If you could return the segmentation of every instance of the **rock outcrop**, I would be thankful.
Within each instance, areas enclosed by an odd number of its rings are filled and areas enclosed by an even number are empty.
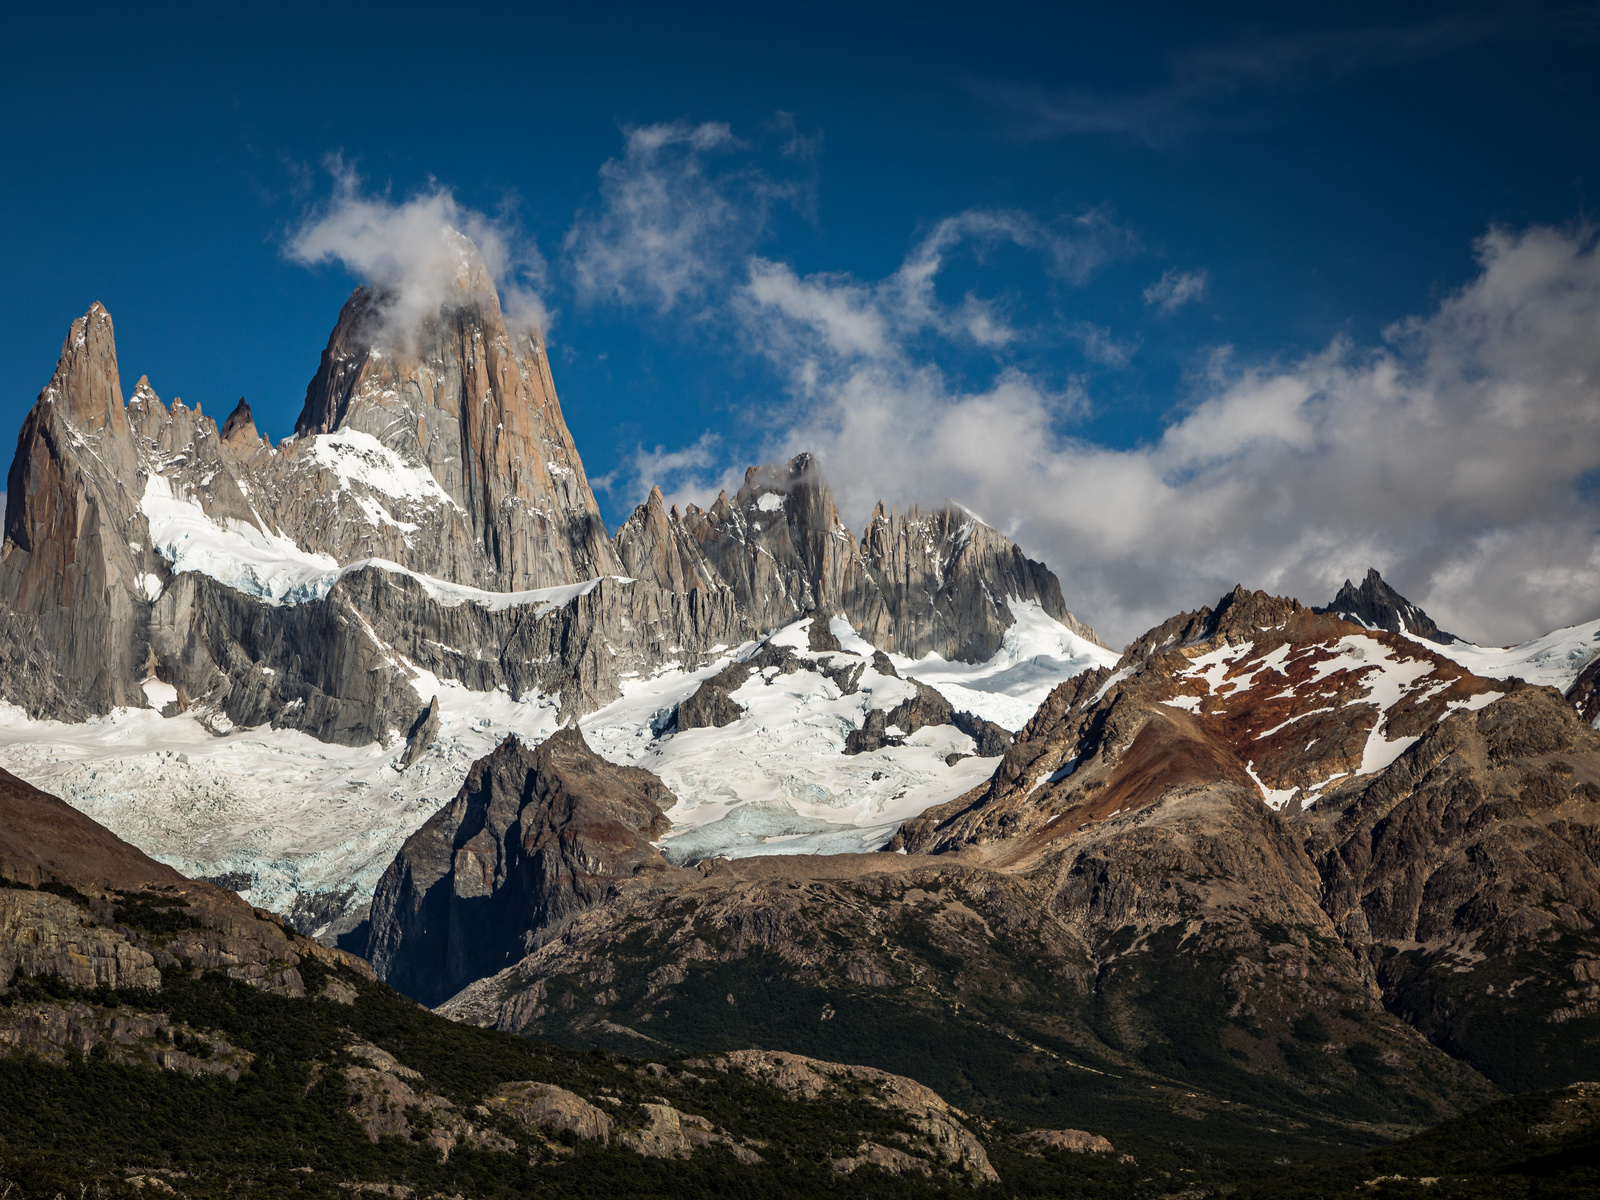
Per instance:
[[[1522,688],[1480,711],[1457,713],[1426,733],[1393,767],[1361,787],[1345,789],[1320,803],[1298,823],[1323,881],[1323,903],[1346,946],[1372,968],[1389,1006],[1420,1030],[1511,1090],[1556,1086],[1575,1074],[1600,1074],[1600,851],[1600,737],[1548,688]]]
[[[368,957],[384,980],[426,1003],[438,1003],[462,987],[522,957],[574,915],[603,902],[617,883],[640,876],[666,876],[672,870],[651,843],[669,827],[663,812],[677,801],[652,774],[637,768],[613,766],[592,753],[577,729],[568,727],[531,750],[513,736],[473,768],[457,797],[408,839],[374,893]]]
[[[666,510],[656,490],[616,534],[617,552],[628,573],[674,590],[727,586],[759,632],[770,632],[809,614],[845,617],[856,631],[878,648],[916,658],[935,652],[948,660],[983,661],[995,655],[1014,620],[1011,602],[1035,604],[1074,633],[1100,645],[1093,631],[1066,610],[1057,577],[975,516],[956,505],[889,513],[880,504],[859,544],[840,517],[833,496],[814,459],[805,453],[785,462],[750,469],[736,495],[721,494],[709,509]]]
[[[479,566],[471,582],[498,591],[534,590],[621,571],[558,402],[542,340],[538,332],[506,325],[491,277],[470,240],[455,233],[456,277],[443,305],[414,328],[391,328],[389,296],[359,287],[344,306],[308,390],[295,432],[301,437],[347,430],[367,434],[404,461],[421,466],[463,516]]]
[[[1313,611],[1330,614],[1367,628],[1408,634],[1448,646],[1458,640],[1454,635],[1441,631],[1433,620],[1420,608],[1408,601],[1385,582],[1376,569],[1370,568],[1359,588],[1348,579],[1328,607]]]

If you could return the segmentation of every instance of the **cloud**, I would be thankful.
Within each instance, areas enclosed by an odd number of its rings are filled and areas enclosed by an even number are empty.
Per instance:
[[[1072,327],[1071,336],[1079,343],[1086,358],[1095,363],[1115,368],[1124,367],[1130,362],[1138,347],[1135,343],[1117,341],[1110,330],[1087,321],[1079,321]]]
[[[800,183],[775,179],[749,161],[749,145],[733,135],[727,124],[674,122],[627,129],[623,156],[608,161],[600,170],[600,206],[578,215],[564,242],[564,264],[580,300],[652,307],[663,313],[700,299],[741,264],[766,231],[773,207],[783,202],[806,207],[806,190]],[[795,133],[791,121],[778,124],[786,136],[780,156],[792,160],[806,159],[816,143]]]
[[[1136,239],[1100,210],[1047,223],[1023,212],[973,210],[940,220],[917,241],[895,273],[871,284],[837,272],[802,277],[788,264],[753,256],[748,262],[746,285],[732,296],[729,307],[742,328],[746,346],[789,371],[798,382],[823,379],[825,371],[846,362],[901,359],[917,341],[930,338],[968,348],[1001,351],[1035,339],[1037,331],[1016,327],[1000,302],[969,291],[954,305],[940,300],[935,283],[958,249],[965,248],[980,258],[997,244],[1011,245],[1032,252],[1048,276],[1073,287],[1085,283],[1105,264],[1136,247]],[[1094,361],[1123,366],[1133,349],[1115,341],[1108,330],[1080,321],[1067,331]]]
[[[1057,570],[1069,599],[1113,641],[1127,639],[1180,609],[1210,602],[1237,582],[1324,603],[1343,580],[1374,565],[1446,627],[1479,640],[1515,641],[1600,612],[1600,514],[1592,482],[1600,468],[1600,257],[1591,230],[1492,230],[1478,242],[1479,276],[1428,314],[1400,323],[1375,347],[1340,341],[1287,365],[1237,367],[1222,356],[1154,443],[1129,449],[1110,449],[1071,435],[1082,393],[1049,388],[1024,370],[1004,365],[986,386],[963,387],[912,347],[895,277],[875,286],[839,276],[800,277],[784,264],[758,263],[745,299],[761,343],[790,371],[791,419],[774,446],[817,451],[850,521],[858,526],[879,496],[900,503],[950,496],[975,509]],[[954,337],[961,332],[943,316],[930,323]]]
[[[1204,295],[1208,284],[1208,274],[1204,269],[1194,272],[1182,272],[1174,268],[1166,271],[1159,279],[1144,290],[1143,299],[1146,304],[1158,307],[1164,312],[1172,312],[1192,300],[1198,300]]]
[[[1167,79],[1142,91],[1109,96],[1080,90],[1062,93],[1031,86],[989,81],[972,84],[978,95],[1012,114],[1022,137],[1039,138],[1094,134],[1127,134],[1154,146],[1166,144],[1199,130],[1261,127],[1285,119],[1284,99],[1344,77],[1374,69],[1446,55],[1482,40],[1496,27],[1483,19],[1451,17],[1409,26],[1383,26],[1276,36],[1253,33],[1223,45],[1190,49],[1171,58]]]
[[[547,268],[537,249],[508,219],[490,217],[461,205],[450,189],[435,184],[398,203],[384,193],[365,193],[360,176],[335,156],[327,164],[334,183],[330,198],[309,210],[284,244],[285,257],[306,267],[336,262],[374,288],[383,299],[384,321],[377,335],[406,338],[453,296],[480,266],[496,289],[509,322],[543,331],[550,318],[541,296]]]

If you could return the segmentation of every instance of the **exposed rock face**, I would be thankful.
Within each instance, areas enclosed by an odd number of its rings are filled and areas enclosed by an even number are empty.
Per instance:
[[[408,840],[378,886],[373,903],[368,957],[382,978],[426,1003],[438,1003],[466,984],[516,961],[573,915],[604,901],[615,884],[641,874],[663,876],[672,870],[651,843],[669,827],[663,812],[677,801],[656,778],[642,769],[610,765],[590,751],[575,727],[559,731],[532,751],[513,737],[474,767],[457,797]]]
[[[961,507],[948,503],[939,509],[888,513],[880,504],[862,537],[861,554],[875,592],[842,609],[862,636],[879,648],[915,658],[934,652],[951,661],[983,661],[999,651],[1005,630],[1014,622],[1005,600],[1031,601],[1078,635],[1101,645],[1095,633],[1066,610],[1056,577],[1042,564],[1029,559],[1002,535]]]
[[[23,423],[8,477],[4,548],[0,548],[0,606],[9,614],[8,644],[27,648],[7,683],[5,695],[26,707],[74,719],[118,705],[142,705],[138,689],[144,648],[142,577],[155,566],[145,550],[149,536],[137,508],[138,467],[122,397],[111,318],[98,303],[71,326],[54,375]]]
[[[513,1152],[518,1148],[511,1140],[493,1130],[479,1127],[460,1112],[456,1105],[427,1086],[421,1073],[400,1063],[393,1055],[373,1045],[358,1042],[348,1047],[347,1052],[371,1065],[345,1067],[343,1073],[351,1102],[347,1110],[374,1144],[386,1135],[419,1142],[438,1152],[445,1161],[457,1144],[488,1151]]]
[[[346,303],[309,387],[296,430],[301,436],[347,429],[367,433],[405,460],[423,465],[465,517],[484,568],[475,581],[481,586],[508,591],[548,587],[621,571],[557,400],[542,341],[532,331],[507,329],[492,280],[470,241],[456,234],[460,269],[450,298],[409,335],[390,336],[385,329],[387,298],[362,287]]]
[[[947,1166],[970,1176],[974,1184],[999,1180],[981,1143],[961,1122],[963,1114],[930,1089],[912,1079],[868,1067],[826,1062],[791,1053],[744,1049],[693,1064],[725,1072],[736,1069],[789,1094],[811,1100],[864,1085],[872,1104],[908,1117],[914,1130],[924,1135],[926,1143]],[[900,1150],[865,1143],[856,1157],[835,1162],[835,1168],[847,1174],[864,1162],[890,1166],[894,1174],[909,1169],[931,1174],[931,1168]]]
[[[1325,888],[1323,902],[1346,945],[1372,967],[1391,1009],[1510,1089],[1544,1088],[1600,1069],[1600,932],[1600,737],[1551,691],[1525,687],[1479,712],[1454,715],[1427,734],[1391,768],[1366,785],[1331,797],[1301,819]]]
[[[1424,611],[1408,601],[1385,582],[1376,569],[1369,568],[1362,584],[1358,588],[1348,579],[1330,605],[1313,611],[1328,613],[1364,627],[1411,635],[1447,645],[1459,640],[1453,635],[1442,631]]]
[[[492,1110],[505,1113],[530,1131],[547,1129],[555,1133],[570,1133],[580,1140],[607,1140],[614,1122],[609,1115],[570,1091],[552,1084],[518,1080],[503,1085],[485,1099],[485,1105]]]
[[[112,928],[97,925],[78,903],[50,893],[8,888],[0,890],[0,979],[9,981],[15,972],[54,976],[75,987],[147,988],[160,986],[161,978],[152,955]]]
[[[758,631],[769,632],[813,612],[821,616],[841,615],[874,646],[916,658],[935,652],[950,660],[981,661],[995,655],[1014,620],[1007,600],[1034,602],[1075,633],[1099,644],[1095,634],[1065,608],[1056,577],[974,516],[955,505],[890,514],[880,504],[859,545],[840,517],[831,492],[810,455],[803,454],[785,463],[750,468],[736,496],[721,495],[709,510],[665,511],[658,491],[618,531],[616,549],[628,573],[675,590],[722,586],[730,588]]]
[[[13,1003],[0,1010],[0,1055],[20,1051],[30,1053],[52,1064],[63,1065],[80,1055],[102,1051],[111,1062],[132,1066],[149,1066],[190,1076],[221,1075],[235,1082],[255,1056],[230,1044],[222,1038],[173,1023],[166,1015],[98,1009],[82,1002]]]
[[[409,767],[424,753],[437,735],[440,727],[440,707],[438,698],[436,694],[423,713],[417,719],[408,735],[407,746],[401,760],[401,767]]]
[[[1035,1150],[1052,1149],[1080,1153],[1109,1153],[1115,1149],[1108,1139],[1079,1130],[1064,1129],[1060,1130],[1031,1130],[1016,1139],[1018,1146]]]
[[[0,547],[0,694],[35,716],[75,720],[127,706],[196,713],[216,732],[269,722],[347,744],[406,737],[423,712],[414,666],[473,688],[560,694],[565,714],[581,715],[615,698],[627,672],[648,674],[669,660],[688,668],[806,614],[843,615],[879,646],[970,659],[992,656],[1013,619],[1009,601],[1029,601],[1091,639],[1063,607],[1055,578],[988,527],[956,509],[879,516],[858,548],[809,456],[751,471],[737,496],[683,516],[665,511],[657,491],[608,542],[536,336],[508,328],[481,262],[463,240],[460,272],[448,301],[410,334],[389,328],[387,298],[359,289],[345,306],[308,393],[296,434],[275,447],[259,432],[243,398],[222,425],[177,399],[165,404],[143,376],[124,406],[111,319],[98,304],[72,327],[55,374],[25,422],[9,479],[4,547]]]
[[[1565,693],[1565,697],[1574,707],[1585,722],[1591,725],[1600,717],[1600,658],[1596,658],[1581,671]]]

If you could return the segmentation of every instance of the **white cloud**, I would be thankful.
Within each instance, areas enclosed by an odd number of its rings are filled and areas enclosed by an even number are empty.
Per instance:
[[[290,260],[307,266],[337,262],[375,288],[384,299],[385,320],[378,334],[406,338],[480,270],[488,272],[484,282],[497,290],[508,321],[544,331],[550,319],[539,292],[545,277],[545,264],[533,243],[521,237],[508,221],[494,219],[460,205],[450,189],[435,185],[399,203],[384,194],[365,194],[360,177],[336,157],[328,163],[335,185],[329,201],[310,210],[288,239],[283,251]]]
[[[600,207],[578,215],[565,240],[565,263],[580,300],[648,306],[663,312],[699,299],[742,263],[765,231],[774,204],[803,201],[800,185],[775,180],[743,158],[727,156],[746,147],[725,124],[677,122],[627,129],[623,156],[606,162],[600,172]],[[799,155],[804,145],[791,132],[786,154]]]
[[[1137,350],[1136,343],[1119,341],[1113,335],[1111,330],[1088,321],[1079,321],[1071,328],[1071,336],[1078,341],[1086,358],[1102,365],[1118,368],[1128,365]]]
[[[1063,432],[1080,398],[1052,391],[1024,372],[1005,368],[987,388],[965,389],[907,349],[892,299],[898,290],[832,277],[799,277],[781,264],[763,264],[746,296],[762,343],[792,370],[792,392],[803,403],[780,440],[784,450],[815,449],[852,523],[859,525],[876,498],[905,502],[948,495],[978,510],[1056,570],[1071,601],[1115,641],[1133,636],[1179,609],[1213,601],[1236,581],[1324,603],[1343,579],[1374,565],[1446,627],[1476,639],[1516,640],[1600,613],[1600,510],[1580,492],[1587,475],[1600,469],[1600,259],[1590,232],[1536,228],[1520,233],[1493,230],[1479,242],[1480,275],[1431,313],[1397,325],[1377,348],[1340,342],[1289,366],[1237,369],[1223,363],[1154,444],[1109,450]]]
[[[1205,293],[1208,282],[1208,273],[1203,269],[1196,272],[1181,272],[1174,268],[1166,271],[1159,279],[1144,290],[1143,299],[1146,304],[1156,306],[1166,312],[1174,311],[1190,301],[1200,299]]]

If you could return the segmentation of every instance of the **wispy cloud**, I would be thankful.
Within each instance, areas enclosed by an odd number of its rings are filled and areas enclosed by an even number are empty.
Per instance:
[[[435,184],[399,202],[385,192],[368,192],[356,170],[336,156],[326,162],[334,184],[328,199],[309,208],[284,245],[288,259],[308,266],[337,262],[377,290],[385,307],[380,336],[409,337],[424,319],[435,316],[473,265],[469,239],[499,296],[508,320],[543,330],[550,319],[541,294],[546,278],[546,265],[536,246],[506,217],[491,217],[460,204],[451,189]]]
[[[1001,351],[1032,339],[1034,332],[1017,326],[1000,300],[969,291],[953,305],[940,299],[936,283],[959,249],[966,248],[981,258],[987,249],[1001,243],[1030,251],[1046,275],[1072,286],[1083,285],[1108,263],[1138,245],[1133,235],[1100,210],[1047,222],[1022,212],[973,210],[939,220],[915,243],[898,269],[882,280],[866,282],[838,272],[801,276],[788,264],[757,257],[749,260],[747,284],[732,296],[730,308],[743,327],[746,344],[791,371],[797,363],[803,376],[816,375],[823,362],[901,359],[917,339],[928,336],[965,347]],[[1109,331],[1080,321],[1067,331],[1094,360],[1122,366],[1131,350],[1112,339]]]
[[[1165,312],[1172,312],[1193,300],[1197,300],[1204,296],[1208,285],[1208,271],[1183,272],[1174,268],[1166,271],[1160,278],[1145,289],[1142,294],[1146,305],[1155,306]]]
[[[1496,25],[1483,19],[1453,17],[1407,26],[1381,26],[1277,36],[1253,33],[1222,45],[1189,49],[1172,57],[1166,79],[1143,90],[1108,95],[1081,89],[1061,91],[1012,82],[976,81],[973,91],[1010,114],[1021,137],[1040,138],[1092,134],[1124,134],[1158,146],[1199,130],[1258,127],[1275,123],[1285,116],[1284,100],[1338,79],[1388,66],[1414,62],[1455,52],[1488,37]]]
[[[662,312],[699,300],[744,261],[766,231],[774,206],[786,203],[805,209],[809,202],[803,182],[775,178],[750,160],[748,145],[725,124],[675,122],[627,129],[623,154],[600,168],[600,206],[579,214],[564,241],[564,263],[581,302],[611,302],[652,307]],[[813,144],[784,122],[780,157],[793,161],[809,156]]]
[[[1130,449],[1110,449],[1075,438],[1062,420],[1075,401],[1013,366],[979,389],[964,388],[926,359],[891,348],[870,358],[818,356],[797,366],[791,392],[805,401],[783,438],[786,448],[816,450],[854,522],[879,495],[906,501],[948,494],[977,510],[1055,568],[1069,597],[1113,639],[1127,638],[1179,609],[1210,601],[1237,582],[1322,601],[1347,577],[1375,564],[1449,628],[1485,639],[1514,640],[1594,615],[1600,607],[1600,511],[1581,486],[1600,466],[1600,256],[1591,231],[1535,228],[1521,233],[1493,230],[1478,245],[1481,274],[1431,313],[1394,326],[1381,346],[1361,347],[1341,341],[1284,368],[1236,368],[1219,357],[1215,371],[1155,443]]]

